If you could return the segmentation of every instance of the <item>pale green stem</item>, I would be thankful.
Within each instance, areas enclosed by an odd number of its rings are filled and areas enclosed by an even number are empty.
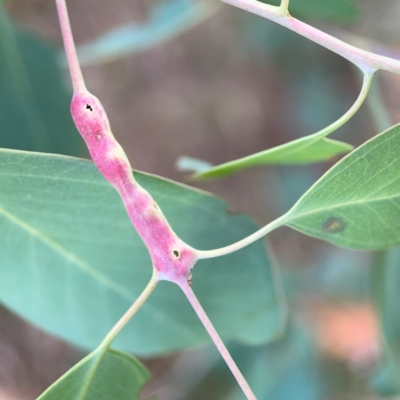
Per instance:
[[[331,133],[335,131],[342,126],[352,118],[360,108],[364,102],[369,92],[374,75],[374,72],[365,72],[364,74],[362,88],[358,97],[350,109],[341,117],[333,123],[320,131],[314,134],[314,136],[325,137]]]
[[[379,81],[376,81],[374,85],[372,85],[370,93],[368,97],[368,101],[367,103],[377,128],[381,133],[387,129],[392,125],[392,121],[383,101],[381,91],[379,85]]]
[[[286,215],[284,215],[270,223],[251,235],[233,244],[222,248],[211,250],[196,250],[196,253],[199,259],[213,258],[225,255],[236,251],[247,246],[263,237],[275,229],[283,225],[285,221]],[[363,85],[360,93],[357,99],[351,108],[339,119],[327,127],[311,136],[318,138],[325,137],[340,127],[352,117],[359,109],[365,100],[369,91],[374,74],[373,72],[365,72],[364,75]]]
[[[196,250],[196,253],[199,259],[213,258],[229,254],[245,247],[258,240],[275,229],[283,225],[287,215],[284,215],[279,218],[273,221],[251,235],[235,243],[228,246],[212,250],[206,250],[204,251],[200,250]]]
[[[240,386],[243,392],[248,400],[257,400],[254,394],[236,364],[211,322],[206,313],[199,302],[190,286],[185,279],[182,283],[178,283],[205,328],[213,341],[218,350]]]
[[[369,70],[375,71],[381,69],[400,74],[400,61],[362,50],[329,35],[288,15],[281,15],[281,8],[262,3],[255,0],[221,0],[221,1],[275,22],[317,43],[338,54],[352,62],[365,72]]]
[[[289,0],[281,0],[281,3],[279,9],[279,14],[283,16],[288,16],[289,14]]]
[[[120,332],[142,306],[149,297],[155,288],[158,282],[157,272],[153,269],[153,273],[151,278],[149,282],[143,291],[140,295],[128,310],[114,326],[109,332],[100,345],[99,345],[98,349],[107,349]]]

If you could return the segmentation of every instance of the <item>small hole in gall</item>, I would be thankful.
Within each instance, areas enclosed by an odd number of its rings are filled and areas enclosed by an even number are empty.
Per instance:
[[[174,253],[175,258],[179,259],[180,257],[181,256],[179,251],[177,250],[173,250],[173,255]]]
[[[90,111],[91,112],[93,112],[93,109],[91,105],[90,104],[86,104],[86,109]]]

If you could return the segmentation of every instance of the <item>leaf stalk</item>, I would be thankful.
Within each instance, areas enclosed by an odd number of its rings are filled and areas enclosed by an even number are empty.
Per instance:
[[[289,16],[289,0],[281,0],[281,3],[279,9],[279,14],[282,16]]]
[[[196,250],[196,253],[199,259],[213,258],[229,254],[241,249],[249,245],[263,237],[275,229],[285,224],[286,214],[273,221],[251,235],[233,244],[222,248],[211,250]],[[314,136],[317,140],[328,135],[342,126],[358,111],[365,100],[370,89],[374,73],[372,72],[365,72],[363,82],[362,88],[358,97],[353,105],[345,114],[332,124],[311,136]]]
[[[98,348],[101,349],[105,349],[109,348],[111,344],[121,331],[132,318],[136,314],[146,301],[154,290],[159,280],[158,281],[157,273],[153,267],[153,273],[151,278],[149,282],[143,291],[132,305],[114,326],[109,332],[102,342]]]

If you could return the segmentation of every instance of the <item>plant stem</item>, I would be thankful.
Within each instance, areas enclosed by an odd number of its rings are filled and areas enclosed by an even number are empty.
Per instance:
[[[281,15],[281,7],[276,7],[259,2],[255,0],[220,0],[225,3],[255,14],[279,24],[317,43],[338,54],[352,62],[365,72],[368,70],[374,70],[383,69],[395,73],[400,74],[400,61],[362,50],[329,35],[288,15]]]
[[[245,238],[239,241],[228,246],[212,250],[196,250],[196,252],[198,259],[203,259],[219,257],[225,255],[232,253],[245,247],[258,240],[275,229],[283,225],[287,215],[283,215],[265,226],[259,230]]]
[[[313,135],[320,137],[324,137],[335,131],[342,126],[353,117],[360,108],[366,99],[369,92],[374,75],[374,72],[370,71],[365,73],[364,71],[362,88],[358,97],[354,103],[348,111],[341,117],[333,123],[320,131]]]
[[[202,307],[186,280],[178,283],[205,328],[229,368],[243,391],[247,399],[252,400],[256,400],[255,396],[230,354]]]
[[[136,313],[142,306],[149,297],[155,288],[158,282],[157,272],[153,269],[153,273],[151,278],[149,282],[143,291],[140,295],[124,315],[120,319],[109,332],[100,345],[99,348],[108,348],[112,342],[120,332]]]
[[[211,250],[196,250],[196,253],[199,259],[213,258],[229,254],[249,245],[263,237],[275,229],[283,225],[285,220],[285,214],[279,218],[268,224],[251,235],[233,244],[222,248]],[[339,128],[353,116],[359,109],[365,100],[369,91],[374,74],[373,72],[365,72],[364,75],[363,85],[360,93],[357,99],[350,109],[345,114],[332,124],[311,136],[314,136],[317,140],[328,135]]]
[[[66,54],[69,66],[73,88],[75,93],[76,92],[87,89],[86,88],[79,63],[76,51],[69,19],[67,7],[65,0],[55,0],[58,12],[60,25],[61,30]]]
[[[384,103],[379,85],[379,81],[376,81],[372,87],[370,96],[368,98],[368,105],[373,119],[378,130],[382,132],[389,128],[392,124],[392,122],[388,111]]]
[[[283,16],[288,16],[289,14],[288,7],[289,9],[289,0],[281,0],[281,3],[279,9],[279,14]]]

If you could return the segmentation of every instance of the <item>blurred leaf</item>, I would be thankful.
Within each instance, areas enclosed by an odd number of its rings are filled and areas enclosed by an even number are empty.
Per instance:
[[[334,244],[357,249],[376,249],[394,246],[400,243],[400,125],[396,125],[365,143],[339,162],[308,190],[283,218],[282,223],[311,236],[326,240]]]
[[[146,23],[141,25],[133,24],[125,25],[103,35],[92,42],[82,45],[77,48],[79,59],[82,65],[107,62],[156,46],[192,28],[206,19],[216,12],[220,5],[216,3],[188,0],[170,0],[164,4],[161,4],[151,12],[149,18]],[[63,62],[66,66],[64,51],[62,54]]]
[[[299,262],[286,269],[284,277],[286,293],[290,296],[300,296],[304,293],[311,293],[327,298],[360,303],[360,301],[365,301],[370,296],[370,278],[371,270],[368,266],[369,262],[369,253],[352,251],[339,248],[331,248],[324,250],[319,248],[319,255],[312,265],[308,263],[300,268]]]
[[[256,396],[257,400],[321,400],[322,396],[323,385],[312,345],[306,333],[291,327],[283,339],[266,346],[258,347],[247,347],[235,345],[230,348],[232,355]],[[225,365],[221,362],[197,388],[188,398],[192,400],[200,400],[212,398],[217,398],[223,400],[242,400],[244,396],[237,384],[231,376]]]
[[[400,282],[400,248],[395,248],[388,251],[377,253],[373,268],[373,293],[381,325],[383,350],[382,362],[372,381],[373,388],[382,395],[389,395],[400,394],[400,316],[398,310],[398,306],[400,298],[399,292]]]
[[[332,21],[350,22],[354,20],[359,14],[358,8],[353,0],[290,0],[289,11],[293,16],[297,16],[309,19],[318,19]],[[264,3],[275,5],[280,5],[280,0],[265,0]]]
[[[0,98],[0,122],[1,126],[0,141],[0,147],[75,155],[81,155],[85,154],[83,143],[73,124],[69,111],[70,95],[66,91],[61,79],[60,72],[55,62],[55,51],[44,43],[25,33],[18,31],[10,24],[4,11],[0,6],[0,69],[0,84],[2,91]]]
[[[131,224],[118,194],[101,176],[91,162],[67,157],[2,150],[0,156],[0,251],[1,278],[0,283],[0,301],[18,314],[55,335],[85,348],[92,349],[97,346],[108,331],[137,297],[150,279],[151,263],[147,250]],[[280,328],[281,315],[272,281],[270,267],[265,248],[260,241],[234,254],[221,258],[200,261],[193,278],[194,289],[208,314],[223,338],[254,344],[266,343]],[[226,203],[207,193],[153,176],[135,173],[137,180],[155,197],[177,234],[192,246],[203,249],[221,247],[236,241],[254,232],[258,228],[247,216],[226,214]],[[142,355],[154,354],[201,345],[210,342],[208,336],[179,288],[173,284],[161,282],[148,301],[116,340],[115,346]]]
[[[199,173],[207,170],[213,167],[213,165],[203,160],[183,155],[178,157],[176,161],[175,166],[178,171],[185,172],[194,172]]]
[[[105,353],[98,351],[92,352],[71,369],[59,379],[44,393],[37,400],[134,400],[138,400],[141,389],[145,382],[150,378],[150,374],[140,362],[129,354],[111,349],[108,349]]]
[[[193,179],[206,179],[219,178],[250,167],[258,165],[279,164],[306,164],[327,161],[333,157],[347,152],[352,150],[353,146],[346,143],[314,135],[310,135],[276,147],[233,161],[217,166],[211,168],[204,172],[193,175]]]

